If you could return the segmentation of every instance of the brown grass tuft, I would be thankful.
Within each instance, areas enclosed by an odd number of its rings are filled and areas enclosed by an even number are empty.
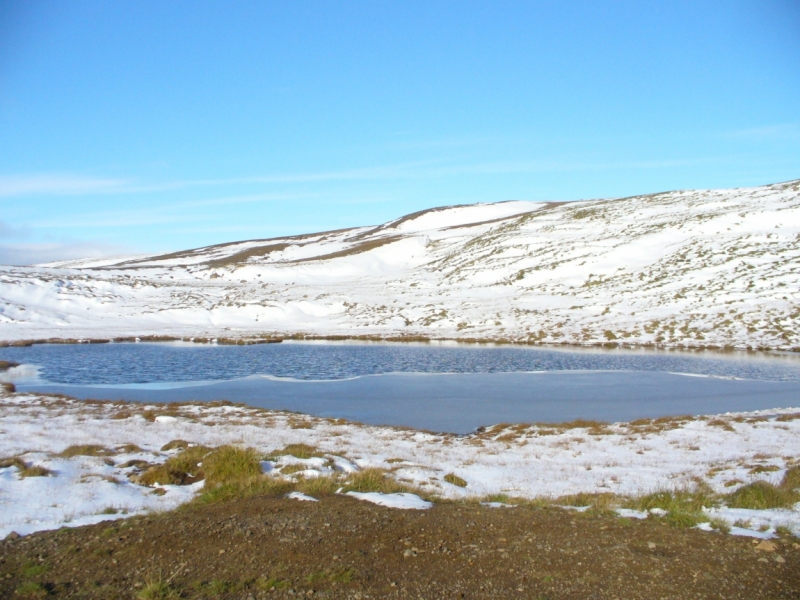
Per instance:
[[[323,455],[316,447],[301,443],[293,444],[288,445],[281,450],[278,450],[270,454],[271,457],[276,457],[290,455],[302,459],[306,459],[316,457],[323,457]]]
[[[143,451],[142,448],[135,444],[129,443],[118,447],[116,449],[118,453],[139,453]]]
[[[464,488],[467,487],[467,483],[464,479],[459,477],[453,473],[449,473],[443,477],[444,481],[456,486]]]
[[[779,485],[783,490],[800,491],[800,466],[794,466],[787,470]]]
[[[0,468],[8,468],[13,467],[17,468],[19,476],[22,478],[29,477],[34,477],[49,476],[54,475],[52,471],[44,467],[36,465],[28,466],[20,457],[10,457],[8,458],[0,458]]]
[[[343,485],[344,491],[370,492],[391,493],[405,492],[414,491],[407,486],[401,484],[388,475],[385,470],[378,468],[368,468],[351,475]]]
[[[58,455],[64,458],[69,458],[77,456],[108,456],[114,453],[102,445],[84,444],[86,445],[71,445],[64,450]]]
[[[189,447],[189,442],[184,440],[178,439],[174,439],[169,442],[161,447],[161,451],[164,452],[169,451],[175,449],[185,449]]]

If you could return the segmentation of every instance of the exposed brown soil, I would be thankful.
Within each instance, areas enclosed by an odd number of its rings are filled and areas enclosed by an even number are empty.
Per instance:
[[[327,496],[317,503],[259,496],[211,506],[194,506],[171,513],[38,534],[0,542],[0,598],[38,597],[135,598],[155,591],[153,583],[161,580],[162,594],[148,597],[233,598],[489,598],[583,599],[588,598],[800,598],[800,545],[795,538],[758,546],[751,539],[671,527],[658,519],[630,520],[603,513],[587,514],[556,508],[490,508],[472,504],[440,503],[428,511],[407,511],[384,508],[344,496]]]
[[[398,241],[403,238],[399,236],[389,236],[359,243],[359,244],[346,249],[323,255],[293,260],[292,263],[300,263],[316,261],[327,260],[355,255],[370,251],[391,243]]]

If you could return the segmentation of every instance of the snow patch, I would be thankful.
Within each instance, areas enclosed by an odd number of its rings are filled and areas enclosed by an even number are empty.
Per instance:
[[[423,510],[431,508],[434,504],[424,500],[415,494],[407,493],[395,493],[387,494],[375,492],[351,492],[344,494],[358,499],[391,508]]]

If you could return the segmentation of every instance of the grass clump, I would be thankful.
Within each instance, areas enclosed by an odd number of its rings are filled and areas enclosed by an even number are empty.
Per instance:
[[[385,470],[373,467],[351,474],[347,481],[343,484],[344,491],[369,492],[391,493],[408,492],[412,491],[410,488],[401,484],[389,476]]]
[[[38,465],[34,465],[23,469],[20,472],[20,477],[44,477],[53,475],[52,471],[44,467]]]
[[[147,461],[139,459],[133,459],[120,464],[119,468],[123,469],[133,467],[137,469],[144,469],[148,468],[153,465]]]
[[[618,500],[614,494],[610,493],[590,493],[582,492],[577,494],[563,496],[559,497],[555,500],[555,504],[560,506],[583,507],[590,507],[595,510],[611,510],[617,506]]]
[[[261,477],[262,473],[258,454],[252,448],[240,448],[232,446],[222,446],[209,453],[202,464],[207,487],[240,481],[245,481],[254,477]]]
[[[288,445],[281,450],[276,451],[271,454],[270,457],[276,457],[288,455],[301,459],[307,459],[317,457],[323,457],[323,455],[316,447],[302,443],[292,444]]]
[[[800,491],[800,466],[794,466],[787,470],[779,485],[781,489],[792,491]]]
[[[35,582],[29,581],[23,583],[15,589],[15,597],[23,598],[27,599],[44,598],[48,596],[49,592],[45,586]]]
[[[143,452],[142,448],[135,444],[129,443],[118,447],[116,449],[118,453],[128,454],[133,453],[138,453]]]
[[[46,564],[39,563],[27,562],[22,568],[21,572],[23,577],[28,578],[38,577],[46,572],[47,568]]]
[[[787,487],[777,486],[764,481],[757,481],[741,487],[724,498],[727,505],[732,508],[759,509],[784,508],[792,508],[796,502],[800,502],[800,494]]]
[[[140,600],[166,600],[180,597],[180,592],[171,585],[169,581],[165,581],[160,577],[147,581],[136,597]]]
[[[731,527],[728,522],[721,519],[713,518],[710,522],[711,527],[718,531],[722,533],[730,533]]]
[[[200,464],[212,450],[206,446],[196,446],[187,449],[175,456],[169,458],[165,463],[151,467],[141,475],[135,478],[136,482],[142,485],[152,486],[156,484],[165,485],[186,485],[200,480],[204,478],[203,472]]]
[[[342,482],[339,477],[324,476],[305,479],[303,477],[295,486],[295,490],[316,498],[322,496],[334,494],[340,487],[343,487]]]
[[[205,491],[195,501],[199,503],[208,504],[257,495],[277,495],[286,493],[292,489],[292,483],[269,477],[265,477],[262,473],[258,454],[252,448],[240,448],[232,446],[221,446],[208,453],[202,463],[202,476],[206,479]],[[189,448],[183,452],[191,452],[194,448]]]
[[[510,502],[510,498],[507,494],[500,493],[494,494],[486,496],[481,500],[484,502],[501,503],[506,504]]]
[[[462,488],[467,487],[467,482],[463,478],[459,477],[453,473],[448,473],[443,477],[444,481],[451,484]]]
[[[289,586],[290,582],[286,580],[273,577],[260,577],[254,581],[253,586],[256,589],[262,591],[269,591],[273,589],[277,589],[279,590]]]
[[[187,449],[191,444],[187,441],[179,439],[175,439],[170,441],[166,444],[161,447],[161,451],[166,452],[175,449]]]
[[[307,470],[308,466],[301,464],[293,464],[291,465],[286,465],[279,470],[282,475],[289,475]]]
[[[258,454],[251,448],[244,449],[227,445],[213,449],[203,446],[195,446],[187,448],[175,456],[169,458],[165,463],[153,466],[136,478],[139,484],[151,486],[155,484],[164,485],[187,485],[205,479],[207,489],[226,484],[231,484],[262,476]]]
[[[20,470],[26,469],[27,464],[18,457],[8,457],[6,458],[0,458],[0,468],[6,468],[15,467]]]
[[[294,490],[295,486],[293,483],[269,477],[260,476],[244,480],[221,484],[216,487],[206,490],[193,501],[198,504],[212,504],[250,497],[263,495],[274,496],[283,495]]]
[[[772,472],[779,471],[780,467],[773,465],[757,465],[749,470],[747,474],[754,474]]]
[[[715,506],[718,502],[712,491],[706,485],[699,485],[694,488],[670,489],[664,489],[627,501],[626,508],[649,512],[656,508],[668,512],[664,520],[671,525],[678,527],[692,527],[701,522],[709,520],[704,516],[703,508]]]
[[[333,583],[350,583],[358,575],[358,571],[352,567],[348,566],[341,566],[331,569],[327,569],[312,573],[306,577],[306,582],[312,584],[325,581]]]
[[[642,511],[649,511],[656,508],[668,511],[698,513],[702,512],[702,508],[714,505],[715,500],[711,491],[706,486],[699,486],[696,488],[664,489],[630,500],[627,507]]]
[[[68,447],[59,454],[60,457],[67,458],[78,456],[108,456],[113,453],[108,449],[101,445],[87,444],[82,445],[72,445]]]
[[[210,581],[205,587],[207,592],[211,594],[212,597],[216,597],[228,593],[236,592],[240,586],[234,582],[217,578]]]
[[[30,477],[40,477],[53,475],[52,471],[44,467],[36,465],[28,466],[23,460],[18,457],[12,457],[8,458],[0,458],[0,468],[7,468],[14,467],[18,469],[18,473],[21,478]]]

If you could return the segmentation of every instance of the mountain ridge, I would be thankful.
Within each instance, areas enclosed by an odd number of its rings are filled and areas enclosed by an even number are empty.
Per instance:
[[[588,344],[617,343],[671,347],[723,347],[792,350],[800,347],[800,180],[751,188],[667,192],[622,198],[558,203],[510,201],[500,203],[436,207],[400,217],[381,225],[357,227],[293,236],[233,242],[165,254],[109,259],[69,261],[29,267],[0,267],[0,339],[89,338],[160,334],[181,337],[324,336],[503,340],[515,342]]]

